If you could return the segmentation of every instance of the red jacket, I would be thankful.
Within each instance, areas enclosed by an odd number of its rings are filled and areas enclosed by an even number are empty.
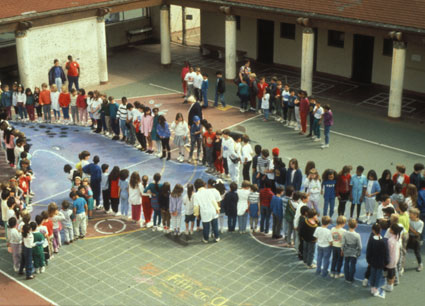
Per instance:
[[[268,85],[265,81],[262,85],[259,81],[257,84],[258,91],[257,96],[260,100],[263,97],[264,89],[268,87]]]
[[[70,98],[71,98],[69,93],[60,93],[59,98],[59,103],[60,107],[68,107],[70,103]]]
[[[405,197],[406,195],[406,193],[407,185],[410,184],[410,177],[408,175],[404,174],[403,175],[404,179],[403,182],[402,186],[403,186],[402,192]],[[398,183],[398,179],[399,175],[398,173],[395,173],[392,178],[395,186]]]
[[[345,174],[347,175],[342,175],[338,176],[336,186],[336,196],[340,196],[342,194],[347,193],[350,191],[350,187],[351,175],[349,174]]]
[[[82,108],[86,108],[87,106],[86,100],[86,96],[84,95],[78,95],[76,102],[77,107]]]
[[[183,82],[184,80],[186,75],[189,71],[189,67],[183,67],[181,73],[181,78]]]
[[[299,107],[300,113],[305,114],[307,114],[309,111],[309,102],[308,98],[304,98],[300,100],[300,105]]]

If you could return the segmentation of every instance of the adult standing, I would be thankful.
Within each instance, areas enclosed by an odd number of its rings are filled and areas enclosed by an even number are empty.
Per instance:
[[[58,59],[54,59],[54,65],[49,71],[48,75],[49,81],[49,85],[57,84],[56,85],[59,91],[61,90],[62,86],[62,84],[66,82],[66,77],[63,68],[61,67]]]
[[[69,55],[68,58],[68,63],[67,61],[66,66],[68,81],[68,89],[70,93],[71,91],[72,87],[74,84],[77,91],[79,90],[79,82],[80,68],[78,62],[74,61],[71,55]]]
[[[245,65],[241,66],[239,72],[239,82],[241,82],[243,80],[247,81],[249,78],[250,72],[251,74],[250,60],[247,60],[245,63]]]

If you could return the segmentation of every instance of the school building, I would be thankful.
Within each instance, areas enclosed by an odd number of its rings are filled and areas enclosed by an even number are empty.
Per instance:
[[[0,16],[0,48],[2,34],[12,36],[16,45],[15,49],[11,48],[7,57],[0,57],[0,67],[15,54],[19,68],[20,81],[29,86],[39,84],[39,79],[47,79],[47,72],[56,57],[65,62],[67,54],[73,54],[83,68],[81,78],[92,85],[108,81],[107,62],[107,48],[114,47],[151,38],[161,41],[161,65],[171,65],[170,26],[170,4],[200,10],[201,51],[205,54],[212,52],[217,53],[225,59],[225,77],[233,80],[237,73],[236,61],[243,56],[260,62],[282,65],[301,71],[301,88],[311,94],[314,71],[363,83],[379,84],[389,87],[388,117],[395,118],[401,117],[402,95],[404,90],[420,93],[425,93],[425,11],[425,1],[377,0],[326,0],[304,1],[281,0],[98,0],[24,1],[25,5],[17,6],[13,0],[3,0]],[[2,55],[7,53],[1,48]]]

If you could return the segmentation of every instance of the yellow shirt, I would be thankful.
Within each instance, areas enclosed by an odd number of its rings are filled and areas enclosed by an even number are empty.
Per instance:
[[[405,212],[405,213],[399,215],[399,223],[403,225],[406,234],[407,233],[409,232],[410,222],[409,215]]]

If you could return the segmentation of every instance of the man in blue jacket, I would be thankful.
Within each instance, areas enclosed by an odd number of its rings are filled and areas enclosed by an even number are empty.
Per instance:
[[[48,75],[49,81],[49,85],[57,84],[56,85],[58,90],[60,93],[63,84],[66,82],[66,77],[63,68],[61,67],[58,59],[54,59],[54,65],[49,71]]]
[[[83,172],[89,174],[90,176],[90,186],[92,189],[93,193],[93,197],[96,202],[96,209],[100,209],[100,200],[101,186],[102,172],[100,166],[97,164],[100,162],[100,158],[98,156],[94,156],[93,161],[94,162],[83,167]]]
[[[282,238],[281,232],[283,216],[283,201],[282,197],[284,192],[284,188],[279,187],[277,188],[276,189],[276,195],[273,196],[270,203],[270,208],[272,212],[273,217],[272,238],[274,239],[278,239]]]

